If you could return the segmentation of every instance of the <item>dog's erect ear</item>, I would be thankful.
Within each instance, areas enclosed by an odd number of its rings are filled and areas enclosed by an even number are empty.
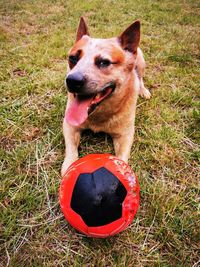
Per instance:
[[[123,49],[133,53],[136,53],[139,45],[140,39],[140,21],[138,20],[132,24],[118,37],[121,45]]]
[[[83,35],[87,35],[89,36],[88,28],[86,23],[84,17],[81,17],[80,20],[79,25],[77,30],[76,41],[76,42],[80,40],[81,39]]]

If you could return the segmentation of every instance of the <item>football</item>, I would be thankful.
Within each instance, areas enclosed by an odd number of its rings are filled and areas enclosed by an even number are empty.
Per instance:
[[[88,236],[102,238],[114,235],[125,229],[132,221],[138,209],[139,203],[139,184],[136,176],[128,164],[114,156],[109,154],[90,154],[74,162],[68,169],[63,177],[59,191],[59,197],[61,209],[67,221],[76,229],[80,232]]]

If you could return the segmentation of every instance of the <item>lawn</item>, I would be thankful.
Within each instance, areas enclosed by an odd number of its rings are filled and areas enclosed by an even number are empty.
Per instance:
[[[1,0],[0,5],[0,81],[0,191],[0,266],[119,266],[167,266],[199,266],[198,258],[199,238],[198,204],[200,149],[200,132],[199,47],[200,5],[197,0],[154,1],[150,0],[121,1],[109,0],[79,1],[71,0],[67,1]],[[141,46],[147,62],[145,81],[146,87],[151,90],[152,96],[150,100],[139,99],[136,118],[136,133],[131,155],[130,164],[138,175],[141,188],[141,202],[139,210],[132,224],[125,231],[114,237],[103,239],[88,238],[76,232],[65,220],[61,212],[58,201],[58,190],[61,178],[60,170],[64,154],[64,145],[62,133],[62,121],[66,103],[66,90],[64,86],[67,52],[74,42],[76,29],[81,14],[87,18],[91,34],[96,37],[106,38],[118,35],[136,19],[140,19],[142,24]],[[80,157],[89,153],[107,152],[113,153],[112,140],[105,134],[86,133],[81,140],[80,149]]]

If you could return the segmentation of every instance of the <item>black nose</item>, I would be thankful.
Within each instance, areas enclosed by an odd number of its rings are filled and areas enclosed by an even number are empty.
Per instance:
[[[85,78],[82,73],[78,72],[74,72],[76,73],[70,74],[68,75],[66,79],[66,82],[69,92],[76,93],[81,93],[82,90],[85,84]]]

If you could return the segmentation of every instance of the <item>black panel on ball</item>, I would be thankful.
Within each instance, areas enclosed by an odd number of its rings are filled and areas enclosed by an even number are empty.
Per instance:
[[[76,182],[73,192],[71,202],[71,208],[77,213],[81,216],[86,225],[91,227],[102,226],[110,223],[122,217],[122,204],[125,198],[127,193],[126,189],[119,179],[109,171],[103,167],[92,173],[88,173],[80,174]]]

